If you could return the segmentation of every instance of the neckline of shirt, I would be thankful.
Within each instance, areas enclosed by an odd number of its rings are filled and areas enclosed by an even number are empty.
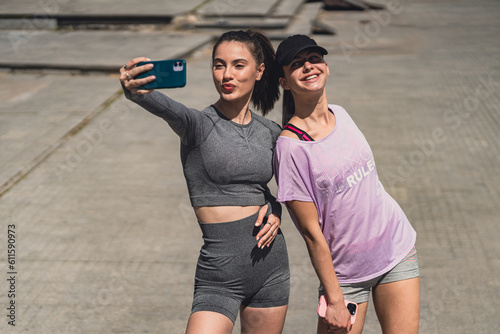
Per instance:
[[[249,109],[247,110],[250,112],[251,118],[249,122],[245,124],[240,124],[233,121],[227,117],[221,112],[212,104],[211,106],[215,111],[220,118],[229,122],[235,126],[240,127],[246,127],[250,126],[253,122],[255,117],[253,111]]]
[[[291,140],[302,143],[308,144],[317,143],[321,143],[321,142],[326,140],[335,133],[337,129],[339,124],[339,120],[338,115],[334,112],[333,107],[329,105],[329,110],[334,114],[336,122],[335,126],[329,134],[328,134],[324,137],[320,139],[311,141],[304,141],[297,138],[283,136],[279,135],[278,140],[282,138]]]

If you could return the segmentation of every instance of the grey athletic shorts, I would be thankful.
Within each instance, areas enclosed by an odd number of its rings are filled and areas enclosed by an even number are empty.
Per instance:
[[[280,230],[270,247],[258,248],[255,237],[266,221],[259,227],[254,226],[258,213],[236,221],[224,223],[199,223],[203,234],[204,244],[201,248],[196,270],[195,279],[194,296],[191,313],[202,311],[211,311],[223,314],[235,322],[241,304],[252,307],[262,308],[282,306],[288,304],[290,285],[290,280],[288,257],[284,238]]]
[[[364,282],[348,284],[340,284],[341,289],[345,299],[360,304],[358,303],[368,302],[371,290],[376,288],[379,285],[414,278],[419,276],[419,270],[416,250],[414,246],[404,259],[388,272],[380,276]],[[320,296],[325,293],[321,285],[318,292]]]

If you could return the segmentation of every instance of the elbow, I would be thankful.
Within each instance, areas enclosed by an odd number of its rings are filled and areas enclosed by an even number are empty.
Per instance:
[[[303,238],[308,245],[310,245],[319,244],[317,243],[323,239],[324,241],[324,237],[322,234],[320,235],[309,230],[303,229],[305,230],[300,230],[301,233]]]
[[[301,230],[302,236],[308,248],[308,249],[318,251],[328,251],[326,252],[330,254],[328,245],[326,240],[323,234],[319,231]]]
[[[314,236],[309,230],[305,229],[299,229],[300,232],[303,238],[306,242],[311,241],[313,241],[315,239]]]

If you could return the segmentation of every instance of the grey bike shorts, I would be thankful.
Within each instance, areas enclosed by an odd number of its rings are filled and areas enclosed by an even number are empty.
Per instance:
[[[266,219],[260,227],[254,226],[258,213],[250,216],[237,221],[220,223],[199,223],[203,234],[204,244],[201,248],[196,270],[195,279],[194,295],[191,313],[202,311],[210,311],[222,314],[231,319],[234,323],[241,305],[258,308],[263,308],[283,306],[288,304],[290,285],[289,263],[285,241],[280,229],[270,247],[262,249],[257,247],[256,234],[264,227]]]
[[[369,300],[370,293],[380,285],[419,277],[419,270],[416,247],[413,247],[412,249],[403,260],[399,262],[396,266],[384,274],[364,282],[340,284],[340,287],[343,293],[345,299],[353,302],[360,303],[368,302]],[[321,284],[319,290],[319,295],[326,294]]]

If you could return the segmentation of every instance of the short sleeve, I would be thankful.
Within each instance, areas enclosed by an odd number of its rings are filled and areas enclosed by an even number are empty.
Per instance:
[[[303,154],[294,147],[293,140],[287,139],[280,137],[277,142],[273,159],[273,167],[278,188],[277,193],[277,201],[282,203],[294,200],[308,202],[314,202],[310,194],[311,184],[309,177],[307,159]]]

